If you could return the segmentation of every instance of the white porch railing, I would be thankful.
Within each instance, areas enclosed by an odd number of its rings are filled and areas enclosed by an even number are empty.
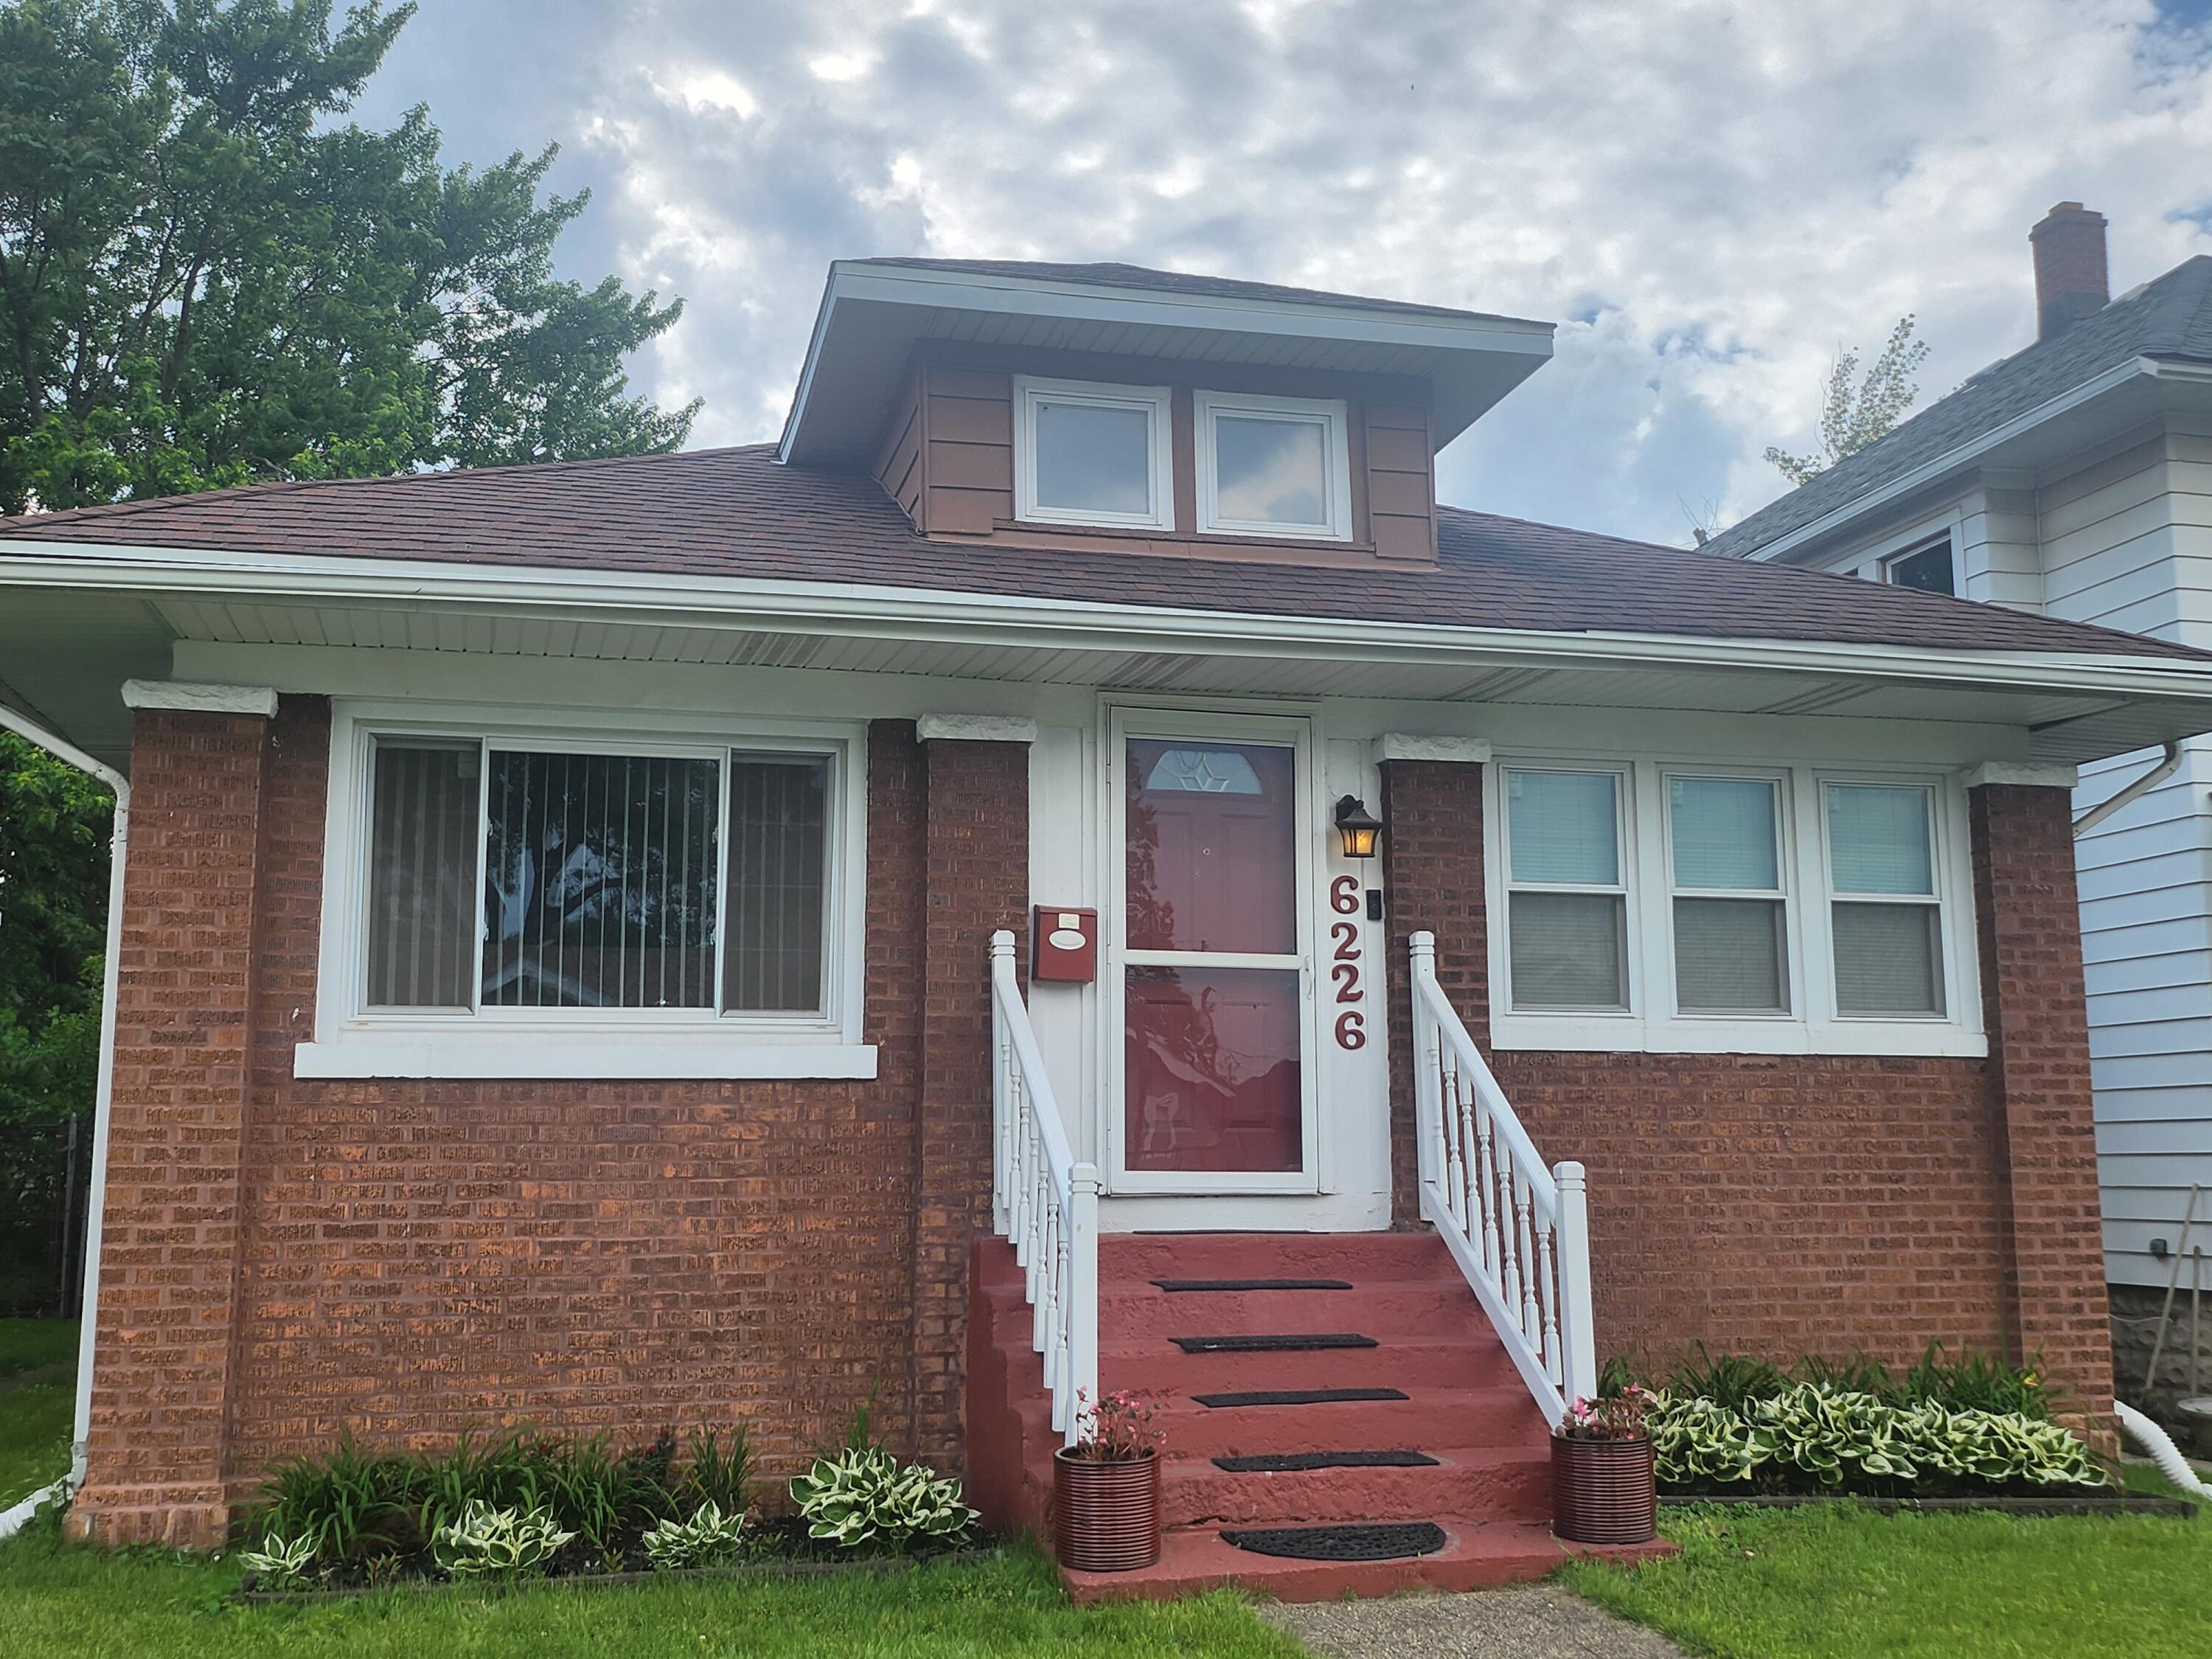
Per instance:
[[[1434,934],[1420,931],[1411,937],[1411,960],[1420,1206],[1422,1217],[1437,1228],[1492,1321],[1531,1393],[1554,1425],[1574,1399],[1594,1395],[1596,1389],[1584,1171],[1580,1163],[1565,1162],[1547,1170],[1476,1045],[1437,981]]]
[[[1025,1276],[1025,1295],[1034,1311],[1033,1347],[1042,1357],[1043,1378],[1052,1402],[1052,1424],[1073,1444],[1078,1428],[1077,1394],[1097,1399],[1097,1205],[1101,1178],[1094,1163],[1074,1163],[1018,981],[1012,933],[995,932],[990,944],[994,1060],[994,1229],[1012,1244]]]

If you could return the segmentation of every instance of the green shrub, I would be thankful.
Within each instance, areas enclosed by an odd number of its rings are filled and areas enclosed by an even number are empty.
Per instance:
[[[422,1465],[412,1457],[366,1453],[347,1435],[342,1435],[335,1450],[327,1458],[292,1457],[277,1462],[264,1486],[262,1501],[250,1524],[258,1533],[309,1541],[315,1559],[335,1562],[418,1548],[429,1529],[418,1524],[423,1484]]]
[[[789,1492],[814,1539],[834,1541],[845,1548],[906,1549],[927,1539],[957,1536],[973,1522],[977,1513],[963,1504],[958,1480],[938,1478],[925,1465],[905,1465],[883,1447],[863,1444],[817,1460],[807,1474],[793,1479]]]
[[[1813,1384],[1842,1394],[1864,1395],[1893,1407],[1932,1402],[1954,1411],[1973,1409],[2047,1419],[2053,1399],[2034,1362],[2021,1366],[1967,1349],[1953,1361],[1941,1343],[1932,1343],[1900,1379],[1888,1366],[1861,1352],[1839,1358],[1801,1355],[1786,1370],[1771,1362],[1747,1355],[1711,1352],[1701,1344],[1669,1373],[1663,1391],[1678,1398],[1707,1398],[1731,1409],[1778,1397],[1796,1385]],[[1659,1392],[1626,1356],[1613,1356],[1601,1369],[1599,1396],[1614,1396],[1632,1383]]]
[[[744,1548],[744,1520],[741,1513],[727,1515],[713,1501],[702,1504],[688,1520],[664,1519],[644,1534],[641,1545],[649,1561],[656,1571],[674,1571],[715,1565],[734,1559]]]
[[[514,1578],[542,1572],[574,1534],[558,1527],[550,1510],[542,1506],[527,1510],[496,1507],[481,1499],[471,1502],[452,1522],[440,1528],[432,1540],[432,1555],[439,1568],[453,1577]]]
[[[672,1489],[695,1504],[713,1504],[729,1515],[742,1515],[747,1507],[748,1493],[754,1476],[755,1459],[745,1426],[740,1424],[730,1431],[726,1443],[711,1430],[694,1430],[688,1444],[688,1460]]]
[[[1786,1375],[1770,1363],[1746,1356],[1728,1354],[1712,1355],[1701,1342],[1692,1355],[1674,1367],[1664,1391],[1677,1395],[1708,1398],[1732,1409],[1756,1401],[1773,1397],[1790,1385]]]
[[[1659,1482],[1668,1488],[1698,1490],[1741,1483],[1784,1488],[1880,1490],[1944,1486],[2104,1485],[2106,1477],[2081,1439],[2057,1424],[2021,1413],[1952,1409],[1931,1400],[1901,1405],[1822,1383],[1799,1383],[1776,1395],[1733,1406],[1715,1399],[1662,1393],[1654,1401],[1649,1418]]]

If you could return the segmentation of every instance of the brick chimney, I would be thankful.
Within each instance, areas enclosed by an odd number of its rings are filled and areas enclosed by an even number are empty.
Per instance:
[[[2034,266],[2039,341],[2054,338],[2103,307],[2109,301],[2105,216],[2087,210],[2079,201],[2063,201],[2052,207],[2030,233]]]

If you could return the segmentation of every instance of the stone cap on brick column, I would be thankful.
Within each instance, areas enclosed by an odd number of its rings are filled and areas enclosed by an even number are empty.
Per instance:
[[[121,690],[122,701],[131,708],[244,714],[273,718],[277,709],[277,694],[272,688],[182,682],[132,679],[125,681]]]
[[[1986,762],[1961,770],[1960,775],[1965,787],[1971,789],[1990,785],[2008,785],[2073,789],[2079,784],[2079,769],[2069,764],[2022,762]]]
[[[1039,733],[1036,720],[1024,717],[976,714],[933,714],[919,716],[916,722],[917,736],[921,741],[946,740],[998,742],[1034,744]]]
[[[1482,764],[1491,760],[1492,746],[1488,739],[1455,736],[1432,736],[1388,732],[1377,740],[1376,752],[1379,761],[1421,761]]]

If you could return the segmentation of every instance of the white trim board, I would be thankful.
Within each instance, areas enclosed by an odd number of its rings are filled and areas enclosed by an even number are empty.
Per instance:
[[[277,692],[266,687],[128,679],[121,687],[121,698],[127,708],[142,710],[167,710],[247,714],[272,719],[277,710]]]

